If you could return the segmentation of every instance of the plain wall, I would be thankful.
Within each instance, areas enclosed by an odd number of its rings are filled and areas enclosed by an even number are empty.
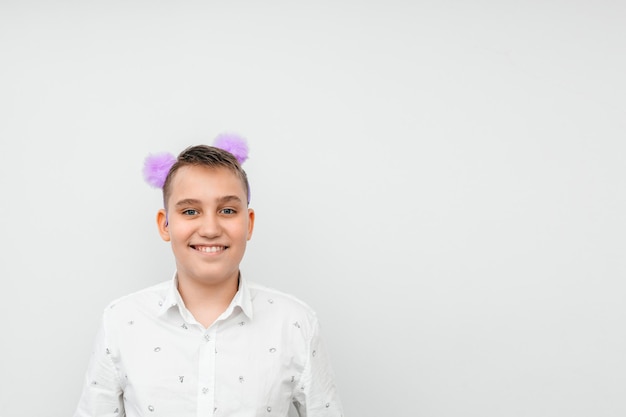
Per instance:
[[[241,269],[251,279],[297,295],[318,311],[347,417],[416,416],[425,417],[626,416],[625,249],[626,3],[615,1],[314,1],[157,1],[0,2],[0,167],[2,235],[1,276],[0,413],[4,416],[69,416],[75,411],[101,310],[114,298],[170,278],[175,268],[170,250],[157,234],[154,215],[161,206],[161,193],[142,182],[141,167],[147,153],[165,151],[176,154],[190,144],[209,143],[220,132],[235,132],[247,137],[251,155],[246,165],[258,222]]]

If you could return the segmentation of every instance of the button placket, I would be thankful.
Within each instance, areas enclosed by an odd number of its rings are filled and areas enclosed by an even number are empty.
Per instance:
[[[215,405],[215,354],[216,350],[215,345],[216,336],[215,329],[205,330],[201,336],[201,342],[199,347],[198,392],[197,402],[198,406],[198,415],[210,415]]]

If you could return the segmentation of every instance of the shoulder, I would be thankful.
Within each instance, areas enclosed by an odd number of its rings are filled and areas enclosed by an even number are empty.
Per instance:
[[[312,327],[317,323],[317,316],[315,311],[308,304],[297,297],[291,294],[253,282],[247,281],[252,303],[255,314],[262,315],[276,321],[284,320]]]
[[[104,309],[104,314],[105,318],[114,319],[119,316],[134,312],[157,313],[166,297],[171,286],[171,280],[169,280],[134,292],[115,299],[108,304]]]
[[[293,295],[282,291],[253,282],[248,282],[248,287],[249,287],[252,300],[256,303],[261,303],[265,302],[269,304],[274,304],[283,308],[299,311],[305,314],[316,315],[315,311],[305,302]]]

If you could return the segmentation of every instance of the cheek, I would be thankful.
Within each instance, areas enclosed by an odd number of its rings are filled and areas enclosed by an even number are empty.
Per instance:
[[[235,228],[231,229],[233,234],[233,235],[237,236],[242,240],[247,240],[248,236],[248,227],[247,223],[240,223],[242,224],[238,224]]]
[[[191,232],[189,225],[183,224],[182,225],[177,223],[174,224],[170,223],[169,230],[171,239],[176,241],[185,240],[188,238]]]

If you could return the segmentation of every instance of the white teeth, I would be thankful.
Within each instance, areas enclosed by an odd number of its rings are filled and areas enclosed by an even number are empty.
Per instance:
[[[199,251],[209,253],[215,253],[224,250],[224,247],[222,246],[198,246],[195,248]]]

